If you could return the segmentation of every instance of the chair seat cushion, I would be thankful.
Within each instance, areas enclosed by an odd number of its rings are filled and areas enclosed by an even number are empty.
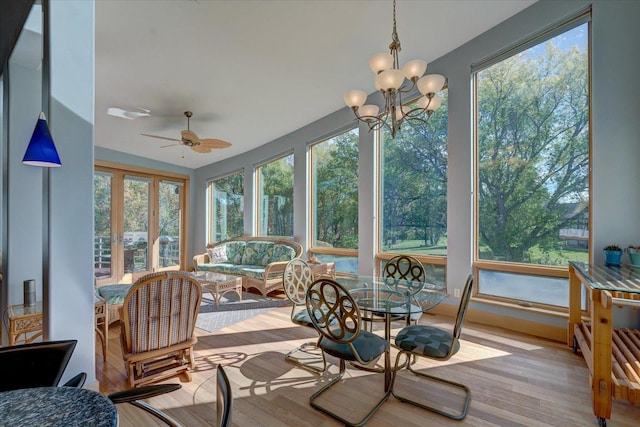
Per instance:
[[[389,343],[383,338],[365,330],[361,330],[359,336],[351,343],[361,359],[366,363],[374,360],[386,351],[389,347]],[[320,348],[328,354],[349,361],[357,361],[357,358],[348,344],[334,342],[323,336],[319,344]]]
[[[112,305],[117,305],[123,303],[124,299],[132,285],[133,284],[112,284],[110,285],[103,285],[98,287],[98,292],[100,296],[106,300],[107,304]]]
[[[395,339],[395,345],[403,350],[433,358],[444,358],[448,356],[450,348],[453,338],[451,333],[435,327],[423,325],[412,325],[404,328],[398,333]],[[451,354],[456,353],[459,349],[459,341],[456,340],[455,345]]]
[[[314,326],[312,322],[308,312],[306,308],[299,311],[292,316],[292,322],[302,326],[306,326],[314,328]],[[337,322],[337,318],[333,314],[329,319],[329,324],[334,326]]]

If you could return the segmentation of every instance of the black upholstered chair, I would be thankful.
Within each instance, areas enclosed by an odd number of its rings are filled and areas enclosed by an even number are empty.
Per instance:
[[[171,427],[182,427],[178,422],[167,414],[149,404],[143,400],[177,390],[182,386],[178,384],[158,384],[156,385],[149,385],[130,389],[112,393],[107,397],[115,404],[129,403],[158,418]]]
[[[400,350],[396,358],[394,373],[391,385],[391,392],[397,399],[434,412],[453,419],[460,420],[466,417],[472,394],[466,385],[443,378],[438,377],[413,369],[416,360],[411,361],[413,355],[442,361],[446,361],[459,351],[460,346],[459,339],[464,319],[470,299],[473,283],[473,275],[468,275],[458,310],[455,324],[452,332],[431,326],[423,325],[411,325],[404,328],[398,333],[395,339],[395,346]],[[415,396],[411,397],[399,393],[395,385],[397,377],[402,371],[400,361],[403,356],[407,358],[405,362],[409,371],[421,377],[462,390],[464,394],[464,402],[460,413],[452,413],[417,400]],[[424,387],[425,394],[429,393],[429,387]]]
[[[341,380],[345,373],[347,361],[362,365],[366,365],[374,361],[389,350],[389,343],[383,338],[361,328],[361,316],[359,308],[353,298],[345,288],[337,282],[328,278],[320,278],[311,285],[306,296],[306,306],[312,322],[321,335],[318,345],[324,352],[339,359],[339,374],[311,396],[310,401],[311,406],[347,425],[360,426],[367,422],[388,398],[390,394],[389,390],[384,390],[384,395],[366,415],[360,421],[349,421],[344,417],[318,404],[315,400]]]
[[[54,387],[58,385],[77,343],[77,340],[65,340],[61,341],[54,341],[33,343],[0,348],[0,391],[6,391],[26,388],[45,387]],[[84,382],[83,374],[78,375],[64,385],[75,386],[81,386]]]
[[[216,404],[217,411],[216,413],[217,427],[228,427],[231,425],[232,411],[232,396],[231,385],[222,365],[217,365],[217,383],[216,387],[217,391]]]
[[[296,257],[286,265],[283,275],[283,285],[286,296],[292,302],[291,321],[296,325],[314,328],[313,324],[307,311],[305,302],[307,291],[314,280],[312,271],[306,262]],[[320,372],[326,371],[326,361],[324,353],[319,349],[317,340],[304,343],[288,352],[285,357],[305,368]],[[322,362],[321,367],[316,366],[317,362]],[[300,353],[300,357],[295,355]]]

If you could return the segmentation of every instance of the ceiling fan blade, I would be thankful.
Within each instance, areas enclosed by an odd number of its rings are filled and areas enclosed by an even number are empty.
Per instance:
[[[116,107],[109,107],[107,110],[107,114],[116,117],[132,120],[142,117],[146,117],[150,116],[150,110],[138,107],[141,111],[130,111],[126,110]]]
[[[219,149],[226,148],[230,147],[232,144],[226,141],[218,139],[203,139],[201,140],[200,141],[202,146]]]
[[[212,149],[202,145],[195,145],[190,147],[193,151],[200,153],[210,153]]]
[[[159,148],[165,148],[179,145],[183,145],[179,143],[175,143],[177,144],[174,144],[164,145]]]
[[[179,142],[183,142],[181,140],[173,138],[171,138],[160,136],[155,135],[147,134],[142,133],[141,135],[154,138],[166,140]]]
[[[199,142],[200,140],[196,134],[192,131],[188,130],[184,130],[180,132],[184,141],[185,140],[193,142]]]

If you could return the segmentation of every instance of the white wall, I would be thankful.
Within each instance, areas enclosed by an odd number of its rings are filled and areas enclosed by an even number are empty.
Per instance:
[[[62,381],[80,372],[88,373],[88,383],[95,382],[95,346],[93,288],[93,136],[94,110],[94,1],[55,0],[50,2],[51,29],[50,100],[50,127],[63,166],[50,172],[50,210],[49,321],[49,340],[76,338],[78,343]]]

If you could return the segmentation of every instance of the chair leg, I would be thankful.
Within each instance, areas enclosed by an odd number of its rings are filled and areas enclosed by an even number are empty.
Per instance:
[[[403,402],[409,403],[422,408],[439,414],[446,417],[456,420],[461,420],[466,417],[471,398],[471,394],[470,390],[466,385],[442,378],[438,377],[414,370],[412,366],[415,361],[411,362],[412,353],[410,352],[400,351],[397,356],[393,376],[390,387],[392,395],[397,399]],[[400,358],[403,354],[407,357],[406,364],[408,370],[414,374],[442,384],[446,384],[464,391],[465,397],[463,407],[459,414],[451,413],[416,401],[404,396],[399,395],[394,388],[396,378],[399,372],[398,367]]]
[[[324,352],[318,347],[317,342],[307,342],[295,348],[286,354],[285,358],[297,364],[303,368],[312,370],[321,373],[326,370],[326,360]],[[294,354],[300,352],[307,353],[311,353],[316,351],[320,351],[320,357],[317,357],[306,359],[295,357]],[[322,368],[318,367],[308,364],[322,360]]]
[[[167,414],[154,407],[150,405],[146,402],[141,400],[136,400],[129,403],[147,412],[161,420],[171,427],[181,427],[181,425],[174,419]]]
[[[348,426],[354,426],[356,427],[364,425],[377,411],[388,398],[391,394],[389,390],[386,390],[384,395],[368,413],[362,420],[356,422],[350,421],[339,415],[321,406],[314,401],[331,387],[340,381],[343,377],[346,370],[346,362],[342,358],[340,361],[340,373],[328,383],[310,397],[310,405],[316,409]]]

